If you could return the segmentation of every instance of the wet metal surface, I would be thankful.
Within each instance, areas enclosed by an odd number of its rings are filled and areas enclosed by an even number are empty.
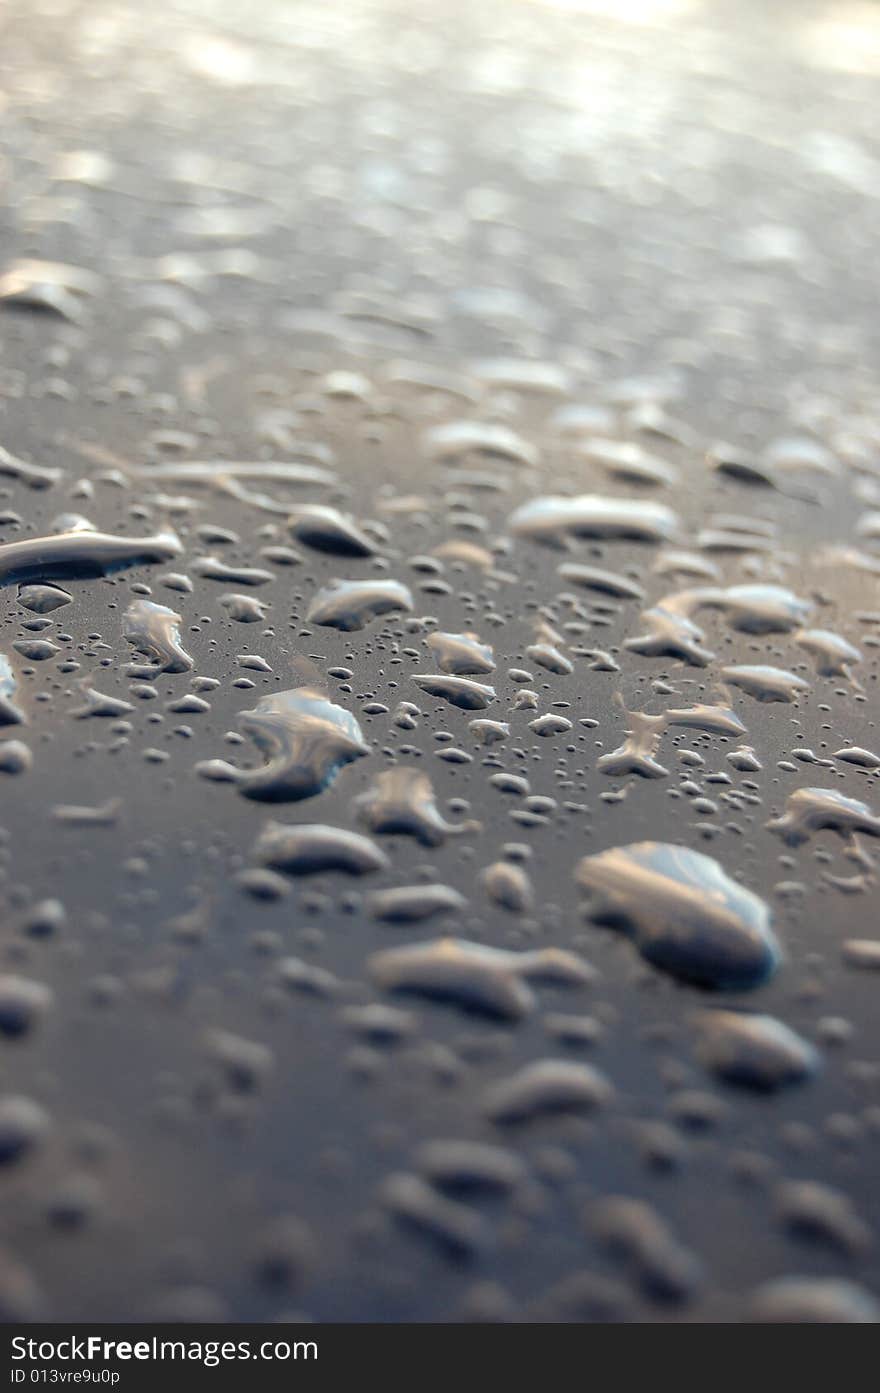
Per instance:
[[[877,907],[880,601],[880,427],[876,293],[880,13],[873,4],[544,3],[342,4],[8,0],[0,17],[0,904],[0,1311],[6,1319],[724,1321],[877,1319],[880,1111]]]

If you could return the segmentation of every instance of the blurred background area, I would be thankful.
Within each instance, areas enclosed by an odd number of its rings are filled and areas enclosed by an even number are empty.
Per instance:
[[[766,415],[861,411],[877,393],[876,234],[880,193],[880,6],[860,0],[495,0],[439,3],[176,0],[140,5],[112,0],[4,0],[0,10],[0,244],[4,261],[32,255],[101,271],[109,280],[96,318],[113,336],[155,277],[193,292],[216,334],[266,335],[300,353],[315,343],[362,354],[409,351],[440,358],[487,352],[554,358],[604,380],[637,372],[688,383],[694,425],[733,430],[741,443],[760,435]]]

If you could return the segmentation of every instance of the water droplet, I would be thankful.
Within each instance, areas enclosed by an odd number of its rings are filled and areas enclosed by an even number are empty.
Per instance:
[[[268,801],[288,801],[315,796],[333,780],[342,766],[369,753],[356,718],[317,691],[305,686],[261,698],[254,710],[242,713],[238,721],[268,761],[259,770],[242,770],[215,760],[210,767],[200,765],[200,771],[213,778],[223,773],[246,797]]]
[[[361,630],[373,620],[386,614],[413,611],[412,593],[402,583],[391,580],[348,581],[335,580],[318,592],[309,607],[306,618],[308,622],[349,632]]]
[[[646,960],[669,974],[706,987],[739,990],[755,987],[775,970],[780,952],[770,928],[770,912],[764,901],[729,878],[716,860],[687,848],[658,842],[646,842],[616,848],[582,859],[576,870],[577,883],[590,894],[589,913],[595,921],[625,930]]]

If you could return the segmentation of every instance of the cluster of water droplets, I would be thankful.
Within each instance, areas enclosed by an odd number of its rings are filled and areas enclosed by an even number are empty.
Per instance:
[[[364,1310],[441,1313],[420,1272],[425,1251],[468,1318],[633,1319],[668,1307],[755,1320],[876,1320],[866,1179],[880,1127],[870,1032],[880,944],[872,916],[880,817],[876,687],[880,633],[877,419],[799,392],[726,443],[686,378],[694,343],[647,374],[615,368],[627,341],[570,342],[541,320],[541,297],[440,271],[432,297],[398,291],[392,256],[368,289],[354,276],[316,305],[273,295],[292,211],[256,161],[213,160],[190,148],[152,175],[172,218],[173,249],[129,228],[113,255],[59,261],[39,228],[69,221],[84,249],[106,193],[139,200],[110,154],[86,148],[70,153],[48,190],[16,207],[24,248],[0,266],[0,736],[4,943],[0,1022],[8,1064],[0,1106],[1,1309],[18,1320],[55,1312],[35,1226],[99,1235],[85,1257],[83,1316],[119,1309],[95,1255],[121,1222],[147,1227],[161,1194],[169,1205],[139,1313],[221,1317],[238,1281],[215,1238],[217,1198],[230,1183],[230,1224],[261,1295],[240,1308],[267,1318],[342,1309],[327,1287],[345,1272]],[[503,261],[524,235],[499,188],[471,188],[459,222],[431,203],[431,170],[445,155],[422,131],[404,185],[426,173],[425,233],[442,268],[471,236]],[[392,117],[380,102],[364,108],[368,150],[353,232],[395,247],[402,174],[380,154]],[[343,176],[318,158],[302,169],[306,251]],[[790,256],[765,227],[735,250],[750,268]],[[562,256],[534,270],[559,298],[578,278]],[[725,1257],[714,1229],[754,1237],[754,1263]],[[482,96],[506,89],[488,51],[470,79]],[[528,178],[528,154],[506,156]]]

